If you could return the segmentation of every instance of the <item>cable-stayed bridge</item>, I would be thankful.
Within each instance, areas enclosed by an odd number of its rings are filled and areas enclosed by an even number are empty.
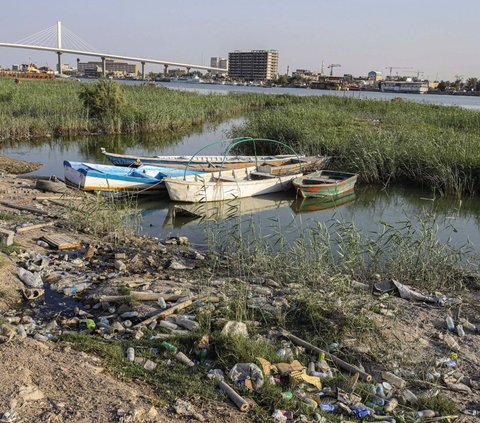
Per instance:
[[[102,75],[106,76],[106,59],[111,59],[122,60],[140,63],[142,79],[145,79],[145,66],[147,63],[160,65],[164,65],[165,75],[169,66],[185,68],[189,71],[193,69],[212,71],[220,73],[227,72],[227,69],[191,64],[174,62],[157,59],[144,58],[120,55],[100,52],[64,26],[59,21],[55,25],[19,40],[14,43],[0,43],[1,47],[36,50],[41,51],[56,52],[58,59],[58,73],[62,74],[62,54],[70,54],[75,55],[97,57],[101,58],[102,66]]]

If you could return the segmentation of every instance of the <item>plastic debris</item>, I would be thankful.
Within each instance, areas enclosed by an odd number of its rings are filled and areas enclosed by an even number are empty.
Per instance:
[[[40,274],[35,272],[36,273],[33,273],[21,267],[17,267],[17,274],[20,279],[27,287],[32,288],[43,288],[44,285]]]
[[[221,335],[228,336],[232,336],[234,337],[239,336],[244,337],[248,337],[248,332],[246,324],[242,322],[234,321],[228,321],[223,328],[221,332]]]
[[[133,347],[128,347],[127,350],[126,354],[127,358],[128,361],[133,362],[135,359],[135,351]]]
[[[236,386],[244,386],[248,389],[252,389],[256,391],[262,387],[264,383],[264,377],[262,372],[258,366],[252,363],[238,363],[230,370],[229,376]]]

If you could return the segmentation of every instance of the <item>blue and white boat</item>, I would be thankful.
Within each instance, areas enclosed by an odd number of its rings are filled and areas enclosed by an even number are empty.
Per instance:
[[[66,182],[73,186],[85,191],[130,192],[144,192],[148,193],[165,190],[165,185],[163,179],[166,177],[183,177],[186,170],[165,167],[151,166],[144,165],[134,168],[70,161],[64,161],[64,173]],[[199,172],[187,170],[186,175],[198,174]]]

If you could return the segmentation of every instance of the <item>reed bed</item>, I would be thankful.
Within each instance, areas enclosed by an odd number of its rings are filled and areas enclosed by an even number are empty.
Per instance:
[[[128,106],[122,115],[100,121],[91,118],[79,97],[83,84],[77,81],[22,81],[15,83],[13,79],[0,79],[0,140],[11,139],[26,139],[38,137],[63,136],[102,133],[106,134],[167,132],[174,133],[185,131],[203,123],[215,121],[267,106],[271,101],[268,96],[252,94],[244,95],[222,95],[210,94],[206,95],[189,92],[182,92],[149,85],[120,85]]]
[[[233,136],[247,135],[255,137],[276,139],[286,142],[298,151],[307,154],[326,154],[334,156],[334,167],[347,171],[358,172],[364,182],[387,184],[394,182],[411,182],[431,188],[442,194],[450,193],[475,195],[479,193],[480,171],[480,113],[458,107],[450,107],[398,101],[365,100],[325,96],[320,98],[311,96],[295,99],[251,115],[246,125],[233,130]],[[275,146],[265,143],[263,153],[273,153],[278,151]]]

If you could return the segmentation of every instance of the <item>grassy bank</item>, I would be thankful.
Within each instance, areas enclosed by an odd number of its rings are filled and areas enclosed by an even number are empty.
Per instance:
[[[205,95],[171,90],[149,85],[121,85],[128,108],[119,118],[100,122],[90,118],[79,97],[83,85],[77,81],[21,81],[17,84],[11,79],[1,78],[0,83],[0,139],[19,139],[55,136],[69,136],[81,134],[96,133],[180,132],[209,121],[213,121],[265,106],[271,101],[268,96],[251,94],[245,95]]]
[[[300,98],[292,98],[289,102],[274,108],[253,114],[245,126],[234,131],[234,135],[243,135],[276,139],[287,142],[299,151],[308,154],[327,154],[335,157],[334,166],[339,169],[360,173],[362,180],[368,183],[379,183],[386,184],[401,181],[413,182],[446,193],[459,193],[478,194],[480,178],[480,152],[478,148],[480,141],[480,113],[457,107],[449,107],[401,101],[388,101],[365,100],[327,96],[319,97],[311,96]],[[269,145],[265,144],[266,148],[276,148]]]

